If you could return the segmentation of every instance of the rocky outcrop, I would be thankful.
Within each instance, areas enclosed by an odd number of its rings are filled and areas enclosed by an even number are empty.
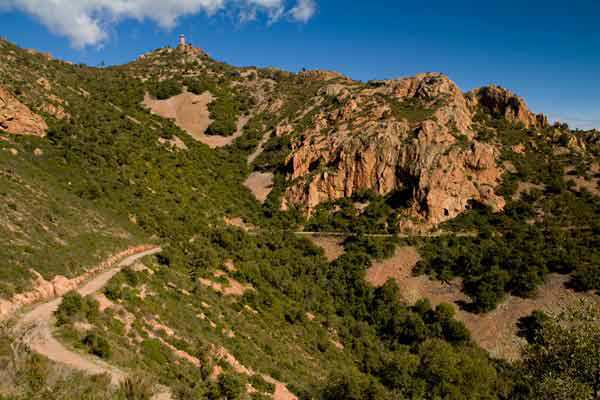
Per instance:
[[[536,115],[530,111],[525,101],[520,97],[508,90],[495,85],[489,86],[473,90],[467,96],[470,106],[474,109],[478,107],[482,107],[495,118],[502,118],[514,123],[521,123],[527,128],[545,128],[549,126],[547,115],[540,114]]]
[[[471,201],[481,202],[496,210],[502,210],[506,202],[493,191],[500,182],[503,170],[496,162],[499,152],[493,145],[475,141],[471,130],[473,111],[467,99],[454,83],[441,74],[423,74],[412,78],[382,82],[353,95],[338,85],[331,85],[322,90],[328,95],[336,96],[339,106],[319,112],[314,118],[314,127],[306,131],[293,145],[293,150],[288,160],[290,172],[289,183],[284,202],[305,208],[309,214],[319,203],[351,196],[356,192],[368,189],[383,196],[397,190],[410,193],[413,199],[410,214],[425,224],[434,225],[455,217],[466,209]],[[407,107],[412,104],[420,113],[408,111],[406,118],[392,112],[393,105],[385,99],[391,98]],[[418,121],[413,114],[426,116]]]
[[[55,105],[51,103],[44,103],[41,108],[41,111],[45,112],[45,113],[54,117],[59,120],[68,119],[70,119],[70,114],[65,111],[63,107],[59,105]]]
[[[38,115],[34,113],[6,90],[0,87],[0,132],[6,132],[14,134],[21,134],[39,136],[44,137],[48,128],[45,121]]]
[[[203,49],[195,47],[191,44],[186,44],[182,45],[180,45],[177,49],[181,52],[188,56],[192,58],[205,57],[207,56],[207,54]]]

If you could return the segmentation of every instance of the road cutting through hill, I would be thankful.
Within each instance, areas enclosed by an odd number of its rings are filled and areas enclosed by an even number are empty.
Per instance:
[[[118,384],[126,378],[126,373],[113,366],[99,359],[84,355],[70,350],[53,337],[52,332],[54,325],[54,313],[63,300],[63,295],[53,300],[38,305],[20,317],[17,323],[17,332],[25,332],[24,341],[35,352],[53,361],[93,375],[100,374],[109,374],[112,384]],[[82,286],[77,291],[83,296],[94,294],[101,289],[122,269],[133,264],[144,257],[155,254],[161,251],[160,246],[131,255],[122,260],[114,267],[99,274]],[[161,397],[165,398],[162,392]]]

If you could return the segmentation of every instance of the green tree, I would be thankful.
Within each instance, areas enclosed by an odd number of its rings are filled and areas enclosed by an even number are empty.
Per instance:
[[[82,310],[84,301],[82,296],[78,292],[72,291],[65,294],[61,303],[55,313],[57,320],[57,325],[62,325],[67,323]]]
[[[220,374],[218,382],[218,386],[221,394],[225,399],[230,400],[235,400],[239,399],[244,391],[245,385],[242,379],[238,375],[232,374]]]
[[[101,358],[108,359],[111,354],[111,350],[110,345],[106,339],[96,333],[92,332],[83,338],[82,343],[88,347],[89,352]]]
[[[598,399],[600,395],[600,312],[596,305],[583,302],[557,315],[552,315],[543,321],[537,339],[525,348],[524,353],[523,366],[533,386],[536,399],[567,400],[577,400]]]

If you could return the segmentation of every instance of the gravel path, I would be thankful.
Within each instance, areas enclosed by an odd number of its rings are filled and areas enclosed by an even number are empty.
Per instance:
[[[118,384],[126,377],[125,373],[117,368],[99,359],[72,351],[66,347],[53,337],[52,333],[54,321],[54,313],[62,301],[61,297],[36,306],[20,318],[17,325],[18,329],[27,333],[24,339],[31,349],[53,361],[90,374],[109,374],[113,384]],[[124,259],[115,267],[100,274],[81,287],[78,291],[83,297],[97,292],[101,289],[123,268],[131,265],[141,258],[158,253],[162,250],[158,247],[131,256]]]

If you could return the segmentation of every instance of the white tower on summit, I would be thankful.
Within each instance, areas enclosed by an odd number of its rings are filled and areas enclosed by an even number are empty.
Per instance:
[[[179,37],[179,46],[180,48],[184,48],[186,45],[186,39],[184,34],[180,34]]]

